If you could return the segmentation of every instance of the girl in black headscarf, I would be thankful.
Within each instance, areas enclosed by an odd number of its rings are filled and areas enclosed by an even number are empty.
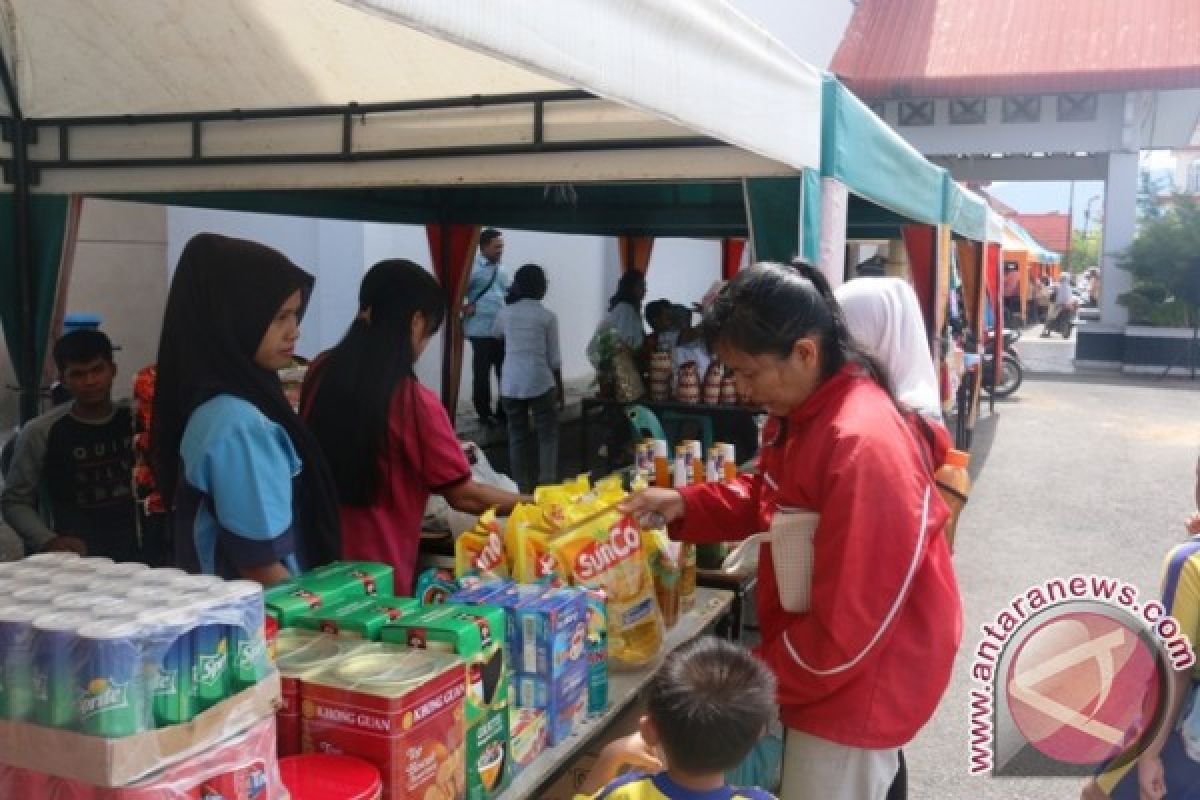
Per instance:
[[[339,549],[339,527],[335,489],[318,446],[287,401],[276,371],[289,365],[314,279],[274,249],[252,242],[204,232],[192,238],[183,251],[170,288],[159,348],[151,436],[154,465],[163,497],[173,499],[176,559],[186,569],[230,577],[246,577],[272,586],[295,572],[336,559]]]

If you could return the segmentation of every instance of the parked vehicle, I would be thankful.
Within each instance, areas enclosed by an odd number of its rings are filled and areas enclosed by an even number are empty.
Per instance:
[[[997,380],[994,366],[995,360],[995,330],[990,330],[986,333],[982,358],[982,386],[985,392],[997,398],[1007,398],[1016,392],[1023,380],[1023,365],[1014,344],[1020,337],[1020,332],[1014,329],[1005,329],[1001,357],[1000,375]]]

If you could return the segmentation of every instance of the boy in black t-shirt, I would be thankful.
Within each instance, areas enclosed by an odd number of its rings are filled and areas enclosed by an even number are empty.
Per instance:
[[[56,342],[53,355],[63,383],[73,400],[29,422],[21,431],[0,501],[3,517],[22,539],[27,553],[49,550],[68,550],[125,561],[145,559],[138,538],[132,487],[132,422],[128,403],[113,404],[111,393],[117,369],[113,359],[111,342],[103,332],[83,329],[65,335]]]

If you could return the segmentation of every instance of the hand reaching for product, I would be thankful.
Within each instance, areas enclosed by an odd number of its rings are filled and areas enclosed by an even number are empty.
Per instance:
[[[1188,535],[1195,535],[1200,534],[1200,512],[1198,512],[1191,515],[1191,516],[1186,523],[1186,527]]]
[[[685,505],[681,494],[674,490],[654,488],[644,490],[630,496],[617,507],[620,512],[633,515],[643,527],[652,528],[660,527],[682,518],[685,512]]]

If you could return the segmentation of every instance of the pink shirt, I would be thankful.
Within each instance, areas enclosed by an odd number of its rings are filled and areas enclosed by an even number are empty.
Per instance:
[[[342,558],[388,563],[395,569],[395,595],[411,596],[424,509],[431,494],[439,493],[471,479],[471,470],[447,413],[436,395],[413,378],[406,378],[398,385],[392,400],[387,447],[384,453],[383,494],[369,507],[341,506]]]

